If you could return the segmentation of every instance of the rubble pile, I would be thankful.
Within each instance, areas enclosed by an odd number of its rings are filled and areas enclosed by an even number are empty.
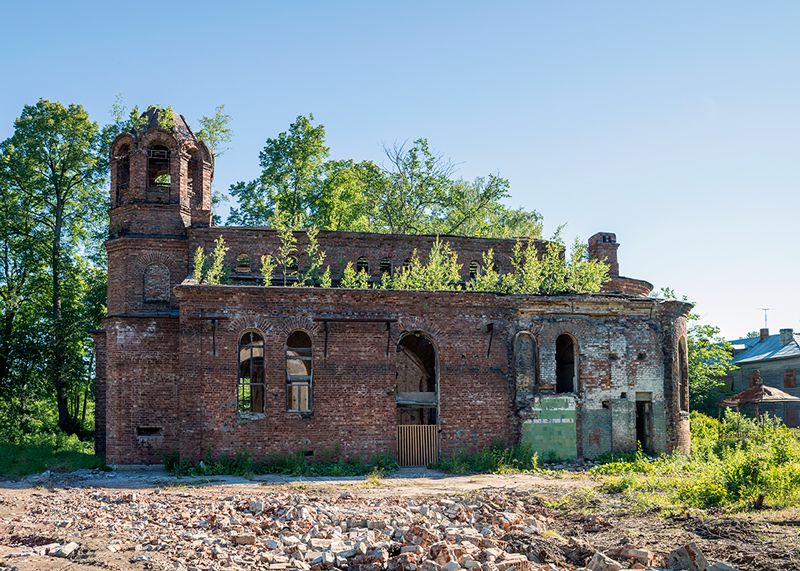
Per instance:
[[[1,521],[5,537],[19,536],[26,521],[49,525],[65,542],[19,548],[0,562],[0,567],[34,554],[90,561],[98,547],[125,556],[131,568],[183,570],[244,569],[319,571],[335,569],[365,571],[541,571],[588,569],[592,571],[618,571],[624,569],[684,569],[692,571],[729,571],[734,568],[721,563],[710,564],[696,545],[688,544],[669,554],[659,554],[624,543],[604,551],[595,550],[585,538],[564,538],[553,528],[554,515],[538,497],[527,493],[490,491],[470,496],[444,497],[358,497],[348,492],[337,494],[283,492],[221,496],[154,490],[131,493],[71,489],[68,496],[63,493],[42,494],[43,501],[35,502],[19,522]],[[608,525],[601,517],[589,516],[582,525],[587,534]]]

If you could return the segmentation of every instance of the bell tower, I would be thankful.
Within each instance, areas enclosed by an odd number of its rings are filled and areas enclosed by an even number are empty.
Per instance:
[[[111,146],[111,204],[109,232],[111,238],[127,235],[138,235],[184,236],[187,226],[207,226],[211,224],[211,184],[213,177],[213,156],[203,142],[198,140],[182,116],[168,109],[164,110],[152,107],[141,116],[143,126],[138,132],[121,134]]]
[[[108,315],[145,314],[162,314],[177,310],[171,289],[188,275],[187,228],[211,225],[211,186],[213,174],[213,157],[205,144],[196,137],[182,116],[169,110],[152,107],[141,116],[141,128],[119,135],[111,146],[110,161],[111,173],[109,239],[106,244],[109,264]]]

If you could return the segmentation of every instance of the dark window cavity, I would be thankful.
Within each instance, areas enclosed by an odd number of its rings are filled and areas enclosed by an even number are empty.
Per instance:
[[[238,350],[238,389],[237,393],[238,411],[242,413],[263,413],[265,404],[264,339],[258,332],[245,332],[240,339]]]
[[[568,334],[561,334],[556,341],[556,393],[569,393],[576,392],[577,369],[575,340]]]
[[[472,260],[469,265],[469,279],[475,279],[481,272],[481,267],[478,261]]]

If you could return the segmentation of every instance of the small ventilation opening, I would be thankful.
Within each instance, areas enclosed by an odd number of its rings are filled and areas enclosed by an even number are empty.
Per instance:
[[[162,435],[162,427],[146,426],[141,426],[136,428],[137,437],[156,437]]]

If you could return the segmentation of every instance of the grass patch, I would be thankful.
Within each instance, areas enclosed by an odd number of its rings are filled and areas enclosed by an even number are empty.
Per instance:
[[[215,456],[209,453],[200,461],[196,463],[186,459],[182,459],[177,452],[164,457],[164,467],[176,476],[200,476],[233,475],[248,477],[264,474],[276,474],[298,476],[340,477],[370,475],[378,478],[387,473],[397,470],[398,466],[394,459],[385,455],[377,455],[367,462],[359,458],[346,460],[340,459],[337,453],[323,453],[316,459],[310,458],[301,452],[289,455],[272,455],[259,459],[247,452],[240,452],[233,454],[222,454]]]
[[[548,473],[552,474],[556,472],[544,468],[540,465],[538,454],[529,447],[521,445],[509,448],[498,445],[478,452],[460,452],[431,466],[432,468],[442,471],[455,474],[485,473],[498,474]]]
[[[786,427],[774,418],[753,419],[729,410],[720,421],[693,411],[691,419],[692,451],[689,457],[678,454],[665,455],[653,458],[639,452],[625,455],[610,455],[601,459],[603,463],[590,471],[602,481],[602,488],[606,493],[628,495],[635,504],[645,508],[714,508],[734,512],[764,506],[780,508],[800,505],[800,431]]]
[[[0,443],[0,478],[19,478],[32,474],[37,474],[49,470],[56,472],[61,472],[82,469],[95,469],[105,467],[102,459],[94,455],[93,443],[80,441],[76,436],[69,437],[60,435],[51,437],[44,435],[41,442],[12,444],[8,443]]]

